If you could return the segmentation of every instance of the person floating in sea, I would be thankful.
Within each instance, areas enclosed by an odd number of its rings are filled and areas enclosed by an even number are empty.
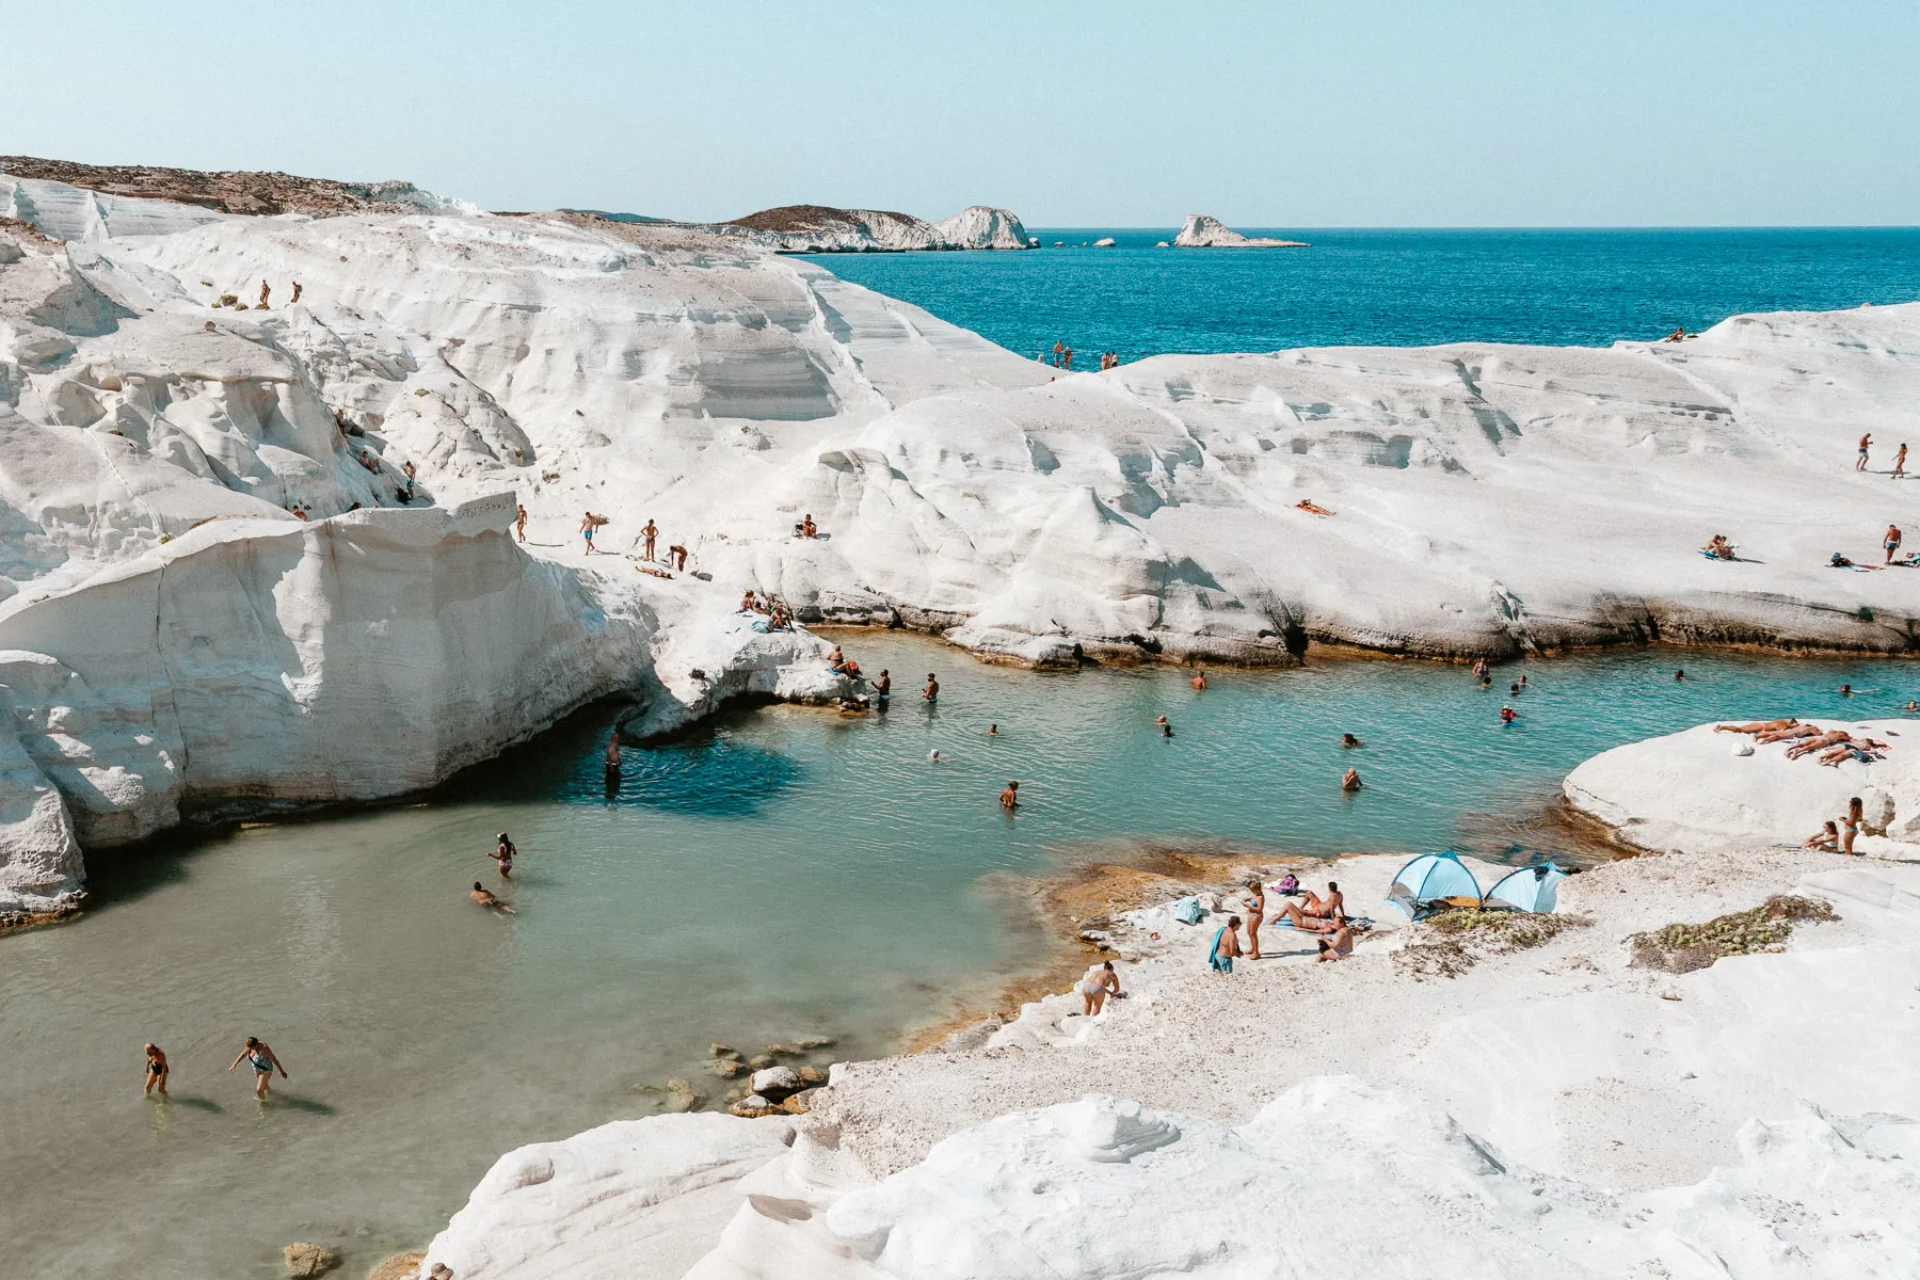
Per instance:
[[[144,1070],[144,1096],[151,1096],[156,1090],[161,1098],[167,1098],[167,1081],[170,1071],[166,1055],[158,1046],[148,1041],[144,1046],[145,1059]]]
[[[1831,819],[1824,823],[1823,828],[1805,841],[1802,848],[1830,852],[1838,852],[1840,839],[1837,824]]]
[[[1342,792],[1358,792],[1364,785],[1356,768],[1349,767],[1342,777],[1341,786]]]
[[[517,914],[515,908],[505,902],[488,890],[479,882],[474,882],[469,896],[475,902],[487,908],[510,914]]]
[[[1209,963],[1214,972],[1231,974],[1233,970],[1233,959],[1242,953],[1237,931],[1243,922],[1238,915],[1234,915],[1216,932],[1209,956]]]
[[[643,558],[648,561],[653,561],[655,557],[655,547],[659,529],[650,516],[647,522],[642,528],[641,533],[644,541]]]
[[[249,1063],[255,1075],[256,1084],[255,1089],[256,1097],[265,1100],[269,1095],[269,1087],[273,1072],[277,1069],[283,1079],[290,1077],[269,1045],[252,1036],[247,1036],[244,1048],[229,1067],[229,1073],[244,1061]]]
[[[1002,809],[1010,813],[1020,806],[1018,794],[1019,781],[1010,781],[1000,795],[999,799]]]
[[[489,855],[496,860],[499,874],[504,878],[509,878],[514,864],[517,848],[505,831],[498,834],[496,849]]]
[[[1500,718],[1503,724],[1510,724],[1516,721],[1519,717],[1518,713],[1513,710],[1510,705],[1503,705],[1502,709],[1500,713]]]
[[[1100,1014],[1109,995],[1118,996],[1120,992],[1119,980],[1110,960],[1090,967],[1076,985],[1077,992],[1082,996],[1084,1015],[1091,1017]]]
[[[1903,540],[1902,532],[1896,524],[1890,523],[1889,527],[1883,538],[1883,545],[1886,554],[1885,563],[1891,564],[1894,556],[1897,552]]]
[[[1510,684],[1510,696],[1518,696],[1521,691],[1521,685],[1516,681]]]
[[[928,762],[932,764],[937,764],[941,762],[942,757],[938,749],[931,749],[928,754]]]
[[[1868,466],[1872,437],[1870,432],[1863,435],[1860,439],[1857,449],[1856,471],[1865,471]]]
[[[1195,674],[1191,677],[1190,682],[1191,687],[1196,691],[1204,691],[1208,686],[1207,677],[1203,671]]]
[[[1162,737],[1167,738],[1174,736],[1171,726],[1164,715],[1160,715],[1157,720],[1156,723]]]
[[[518,542],[524,543],[526,526],[529,514],[523,504],[517,504],[517,511],[515,521],[515,529]]]
[[[1911,699],[1904,709],[1908,714],[1920,713],[1920,700]]]
[[[1839,689],[1839,695],[1843,697],[1850,697],[1854,695],[1850,683],[1843,683]]]
[[[928,673],[927,682],[923,690],[922,696],[923,700],[929,703],[937,702],[939,691],[939,685],[934,673]]]
[[[1363,741],[1350,732],[1342,734],[1340,745],[1344,748],[1360,748],[1364,746]]]

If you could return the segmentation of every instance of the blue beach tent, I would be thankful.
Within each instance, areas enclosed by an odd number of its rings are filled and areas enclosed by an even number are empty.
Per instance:
[[[1569,873],[1549,861],[1532,866],[1520,868],[1503,877],[1486,895],[1486,905],[1491,906],[1498,904],[1530,912],[1552,913],[1555,909],[1558,883],[1565,879]]]
[[[1464,866],[1452,851],[1423,855],[1409,862],[1396,875],[1387,897],[1388,903],[1399,908],[1416,921],[1441,906],[1481,906],[1483,895],[1471,871]]]

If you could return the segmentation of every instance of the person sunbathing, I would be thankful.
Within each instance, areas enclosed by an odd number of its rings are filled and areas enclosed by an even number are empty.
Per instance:
[[[1764,744],[1782,741],[1787,741],[1814,736],[1820,732],[1816,726],[1796,724],[1781,729],[1761,732],[1755,735],[1756,743]]]
[[[1832,730],[1801,741],[1786,750],[1786,758],[1790,760],[1800,758],[1808,754],[1828,748],[1849,740],[1850,735],[1844,730]]]
[[[1296,509],[1320,516],[1332,516],[1336,513],[1319,505],[1308,499],[1303,499],[1294,505]]]
[[[1716,558],[1730,561],[1736,559],[1735,550],[1723,535],[1716,534],[1703,549],[1707,553]]]
[[[1279,924],[1283,919],[1297,931],[1321,933],[1331,932],[1340,927],[1336,922],[1309,914],[1296,904],[1288,902],[1283,904],[1280,912],[1269,919],[1269,924]]]
[[[1828,820],[1821,829],[1803,843],[1803,848],[1831,852],[1839,852],[1839,836],[1836,821]]]
[[[1688,336],[1683,325],[1661,340],[1663,343],[1678,343],[1684,340]]]
[[[1819,764],[1834,768],[1847,759],[1857,759],[1864,762],[1880,759],[1879,752],[1887,748],[1887,744],[1872,739],[1858,740],[1850,737],[1820,755]]]
[[[1789,717],[1780,719],[1742,724],[1716,724],[1714,731],[1755,734],[1791,728],[1798,725],[1797,719]]]

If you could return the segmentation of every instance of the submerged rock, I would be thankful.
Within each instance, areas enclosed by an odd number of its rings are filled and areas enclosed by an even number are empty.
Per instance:
[[[319,1275],[338,1265],[338,1256],[330,1250],[314,1244],[301,1242],[287,1245],[283,1250],[283,1259],[287,1275],[295,1277],[309,1277]]]

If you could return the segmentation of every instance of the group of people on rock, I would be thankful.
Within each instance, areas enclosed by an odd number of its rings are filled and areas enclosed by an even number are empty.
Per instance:
[[[1329,880],[1326,897],[1303,887],[1291,872],[1271,887],[1271,892],[1283,900],[1279,911],[1268,914],[1267,888],[1258,877],[1249,878],[1244,886],[1248,894],[1239,904],[1248,915],[1231,914],[1226,923],[1217,929],[1208,953],[1209,966],[1217,973],[1232,974],[1234,958],[1261,959],[1260,934],[1261,924],[1285,925],[1301,933],[1316,935],[1316,962],[1336,962],[1352,954],[1356,924],[1345,911],[1344,896],[1336,882]],[[1243,947],[1238,934],[1244,923],[1248,936]]]
[[[1855,470],[1861,472],[1868,470],[1873,436],[1869,432],[1862,435],[1858,443]],[[1904,479],[1904,467],[1909,447],[1902,441],[1897,448],[1892,467],[1889,473],[1891,479]]]
[[[1822,730],[1814,725],[1800,723],[1796,718],[1787,718],[1739,724],[1717,724],[1714,731],[1751,735],[1756,745],[1784,742],[1788,744],[1786,759],[1793,760],[1818,752],[1819,763],[1833,768],[1850,759],[1868,762],[1883,758],[1882,753],[1890,749],[1890,744],[1867,736],[1855,737],[1850,731],[1843,729]]]
[[[740,612],[767,616],[766,627],[767,631],[790,631],[796,629],[790,609],[784,602],[769,594],[764,601],[760,600],[752,588],[748,588],[743,595],[740,605]]]

